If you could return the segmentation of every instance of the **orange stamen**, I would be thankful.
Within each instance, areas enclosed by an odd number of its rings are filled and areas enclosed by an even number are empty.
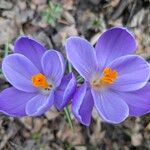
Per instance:
[[[116,79],[118,75],[117,71],[115,70],[110,69],[112,68],[105,68],[103,72],[103,76],[99,79],[104,83],[108,84],[112,84]]]
[[[39,73],[39,74],[32,76],[32,82],[33,86],[38,87],[36,88],[47,89],[49,88],[53,85],[49,85],[49,84],[46,79],[46,78],[43,74]]]
[[[94,80],[92,84],[92,85],[94,88],[98,88],[109,85],[112,85],[115,81],[117,79],[118,73],[116,70],[112,70],[111,68],[105,68],[103,71],[103,76],[98,79],[99,80]]]

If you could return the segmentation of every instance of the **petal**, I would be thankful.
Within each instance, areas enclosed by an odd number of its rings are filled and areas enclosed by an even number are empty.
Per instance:
[[[129,114],[132,116],[140,116],[150,112],[150,83],[149,83],[141,89],[136,91],[130,92],[122,92],[118,93],[121,97],[127,104],[129,108]]]
[[[41,71],[42,71],[41,62],[41,60],[40,62],[42,56],[46,50],[43,45],[35,40],[30,38],[26,36],[22,36],[20,37],[15,41],[14,48],[14,52],[22,54],[32,61],[37,68]]]
[[[64,72],[65,69],[64,64],[64,60],[62,55],[60,55],[62,54],[54,50],[50,50],[46,52],[43,56],[41,61],[44,74],[48,77],[47,78],[51,80],[56,87],[59,86],[60,83],[62,79]]]
[[[65,46],[68,60],[71,62],[74,67],[79,73],[82,76],[87,80],[89,81],[92,77],[93,73],[97,70],[96,58],[95,51],[92,45],[86,40],[82,38],[76,37],[69,37],[71,38],[67,39]]]
[[[13,86],[19,90],[26,92],[34,92],[38,90],[36,88],[32,86],[32,82],[31,80],[32,76],[39,73],[39,70],[35,67],[31,61],[21,54],[12,54],[3,59],[2,68],[4,74],[6,78]]]
[[[134,53],[134,52],[136,49],[137,48],[135,39],[131,33],[125,28],[121,27],[116,27],[108,30],[101,35],[96,45],[95,50],[96,48],[96,53],[99,65],[102,67],[106,66],[108,64],[115,59],[121,56]]]
[[[26,107],[26,111],[27,115],[32,116],[39,116],[43,114],[50,109],[50,108],[53,104],[54,100],[54,93],[55,92],[51,91],[50,95],[45,95],[39,94],[31,99],[27,104]]]
[[[109,67],[117,71],[118,72],[118,76],[115,82],[112,86],[112,88],[113,88],[120,91],[130,91],[137,90],[143,87],[147,82],[150,76],[150,67],[148,63],[141,57],[140,56],[126,55],[128,56],[123,56],[119,58],[118,58],[109,65]]]
[[[78,90],[75,94],[73,99],[72,106],[72,111],[77,120],[81,123],[87,126],[89,126],[91,121],[92,112],[94,104],[90,89],[87,86],[85,82]]]
[[[73,97],[74,92],[75,94],[76,86],[76,80],[73,74],[71,73],[63,77],[62,81],[60,85],[57,89],[55,93],[55,98],[54,102],[56,107],[58,110],[62,110],[69,102]]]
[[[129,109],[127,105],[117,94],[110,90],[98,91],[96,91],[92,90],[92,94],[94,99],[94,104],[99,114],[102,118],[105,121],[110,123],[114,123],[115,124],[120,123],[126,119],[128,117],[129,113]]]
[[[6,89],[0,93],[0,112],[1,112],[7,115],[16,117],[25,116],[26,116],[25,108],[28,101],[34,97],[35,95],[35,93],[28,93],[20,91],[12,87],[7,89]]]

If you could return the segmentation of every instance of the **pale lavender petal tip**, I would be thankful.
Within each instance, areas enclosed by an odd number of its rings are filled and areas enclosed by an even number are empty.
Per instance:
[[[23,55],[32,61],[35,66],[41,71],[42,69],[40,59],[41,61],[41,58],[45,52],[46,50],[46,49],[42,44],[35,40],[27,36],[22,36],[20,37],[15,41],[14,46],[14,51],[15,53],[19,53]]]
[[[131,32],[127,29],[123,27],[115,27],[108,30],[103,33],[102,34],[98,40],[95,48],[99,66],[104,67],[110,63],[110,62],[119,57],[122,56],[134,53],[137,47],[137,44],[135,39]]]
[[[54,50],[49,50],[45,53],[44,54],[41,60],[41,61],[43,72],[46,77],[53,82],[54,86],[57,87],[59,86],[63,77],[65,69],[64,63],[64,59],[61,53]]]
[[[34,93],[28,93],[20,91],[12,87],[7,89],[6,89],[0,93],[0,112],[4,113],[5,114],[10,116],[17,117],[27,116],[26,112],[25,111],[26,104],[35,96],[37,95]]]
[[[134,55],[125,55],[127,56],[123,56],[119,58],[118,58],[112,62],[109,66],[110,68],[115,70],[118,72],[118,76],[116,80],[112,86],[113,89],[120,91],[132,91],[137,90],[145,86],[148,81],[150,77],[150,67],[149,65],[142,57]]]
[[[101,118],[105,121],[109,123],[116,124],[123,122],[129,115],[129,110],[128,106],[124,101],[123,99],[119,97],[116,93],[110,90],[102,91],[96,91],[92,90],[92,94],[94,99],[94,104]]]
[[[27,103],[26,108],[26,112],[28,116],[39,116],[43,114],[50,109],[50,108],[53,104],[54,100],[54,91],[53,91],[49,94],[51,95],[45,95],[39,94],[34,97]]]
[[[132,116],[141,116],[146,114],[150,112],[150,83],[146,83],[148,84],[141,89],[136,91],[129,92],[123,93],[125,92],[120,92],[118,93],[121,97],[127,104],[129,108],[129,114]]]
[[[92,76],[94,71],[97,69],[97,65],[96,56],[94,48],[88,41],[84,39],[79,37],[73,37],[75,36],[68,38],[65,44],[66,51],[67,57],[67,59],[71,62],[74,67],[80,74],[81,75],[88,81]]]
[[[64,76],[59,87],[57,89],[55,93],[55,98],[54,103],[56,107],[58,110],[62,110],[71,100],[72,99],[74,94],[76,90],[76,86],[77,86],[76,80],[73,73],[69,73],[68,75]]]
[[[40,73],[39,72],[39,71],[30,60],[23,55],[21,54],[12,54],[6,57],[5,57],[2,63],[2,68],[4,75],[9,82],[17,89],[22,91],[31,93],[32,92],[36,92],[37,90],[37,88],[33,87],[31,80],[33,75]]]
[[[72,111],[75,117],[80,123],[84,125],[89,126],[91,122],[92,111],[94,106],[94,104],[92,96],[90,89],[85,82],[77,91],[74,96],[72,103]]]

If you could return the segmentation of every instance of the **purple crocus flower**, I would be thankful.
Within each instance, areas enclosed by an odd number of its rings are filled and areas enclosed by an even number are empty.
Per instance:
[[[1,92],[0,97],[0,111],[8,115],[13,116],[25,116],[27,115],[32,116],[36,116],[40,115],[49,110],[49,108],[54,104],[60,111],[68,103],[72,96],[75,90],[76,86],[76,81],[74,75],[71,73],[65,76],[64,77],[64,72],[65,68],[64,61],[62,55],[58,52],[54,50],[50,50],[46,51],[46,50],[41,44],[34,40],[28,37],[24,36],[16,40],[14,47],[14,53],[4,58],[2,65],[2,69],[5,77],[13,87],[8,88]]]
[[[125,28],[120,27],[116,27],[108,30],[101,35],[96,45],[95,50],[93,47],[88,41],[82,38],[78,37],[71,37],[67,40],[65,45],[66,49],[67,57],[79,74],[85,79],[85,83],[79,88],[75,95],[73,99],[72,107],[72,111],[77,119],[83,124],[88,126],[90,124],[93,107],[95,107],[102,119],[107,122],[116,124],[121,122],[125,120],[129,115],[134,116],[139,116],[144,114],[150,112],[150,84],[147,83],[150,76],[150,66],[144,59],[137,55],[133,55],[137,47],[134,36]]]

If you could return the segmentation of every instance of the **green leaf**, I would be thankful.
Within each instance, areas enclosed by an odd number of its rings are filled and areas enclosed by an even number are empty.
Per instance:
[[[55,25],[58,19],[60,19],[61,14],[62,10],[62,6],[60,4],[54,3],[50,1],[49,0],[49,5],[48,6],[42,13],[42,20],[51,25]]]

